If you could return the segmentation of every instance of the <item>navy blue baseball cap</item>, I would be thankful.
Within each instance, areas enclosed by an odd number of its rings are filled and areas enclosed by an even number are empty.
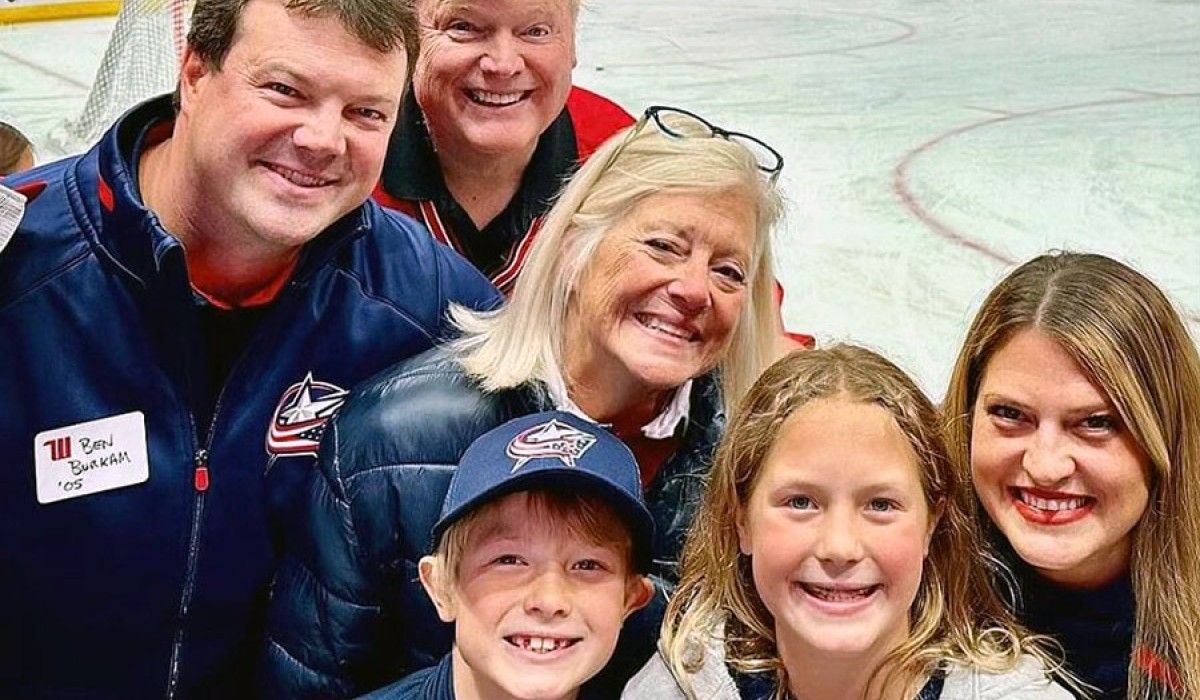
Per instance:
[[[644,502],[639,470],[635,458],[626,445],[605,429],[576,415],[559,411],[549,411],[523,416],[507,422],[477,438],[464,452],[451,479],[439,519],[433,528],[433,542],[437,543],[447,528],[478,506],[514,492],[543,488],[573,492],[583,491],[597,495],[611,505],[630,527],[635,561],[642,572],[648,571],[655,523]]]

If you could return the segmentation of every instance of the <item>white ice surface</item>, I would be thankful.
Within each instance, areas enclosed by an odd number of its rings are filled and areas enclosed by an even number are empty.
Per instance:
[[[787,160],[782,182],[792,202],[791,213],[777,240],[779,274],[787,290],[785,313],[790,328],[815,334],[821,341],[853,340],[883,351],[913,374],[937,398],[967,324],[983,295],[1013,264],[1052,247],[1105,252],[1139,267],[1164,287],[1187,316],[1193,335],[1200,331],[1200,3],[1196,0],[885,0],[800,3],[796,0],[591,0],[583,14],[576,81],[615,99],[635,113],[653,102],[687,107],[729,127],[754,133],[777,147]],[[55,149],[47,137],[63,118],[77,115],[113,24],[107,19],[0,27],[0,116],[31,133],[45,157]]]

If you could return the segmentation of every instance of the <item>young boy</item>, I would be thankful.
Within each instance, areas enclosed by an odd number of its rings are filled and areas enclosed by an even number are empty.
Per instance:
[[[443,621],[455,623],[454,649],[438,664],[370,694],[364,700],[575,700],[581,685],[608,664],[625,617],[650,601],[654,587],[647,575],[654,524],[643,501],[637,463],[623,443],[602,428],[565,412],[545,412],[514,419],[479,437],[463,455],[452,478],[433,536],[436,551],[419,562],[419,578]]]

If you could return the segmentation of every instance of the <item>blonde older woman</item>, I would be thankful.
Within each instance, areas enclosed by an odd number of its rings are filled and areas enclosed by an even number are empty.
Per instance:
[[[463,334],[452,344],[397,366],[358,388],[332,424],[312,486],[307,513],[277,581],[271,622],[270,683],[278,696],[344,696],[369,689],[435,662],[450,649],[451,635],[416,583],[416,563],[430,546],[430,534],[454,464],[474,438],[512,417],[549,408],[571,411],[607,426],[634,451],[657,532],[652,555],[659,580],[674,580],[677,560],[729,405],[740,398],[774,354],[773,276],[769,234],[782,209],[774,180],[783,163],[777,153],[753,137],[726,131],[680,109],[650,108],[639,122],[607,142],[570,182],[548,216],[507,306],[488,314],[459,310],[454,317]],[[610,667],[588,690],[611,698],[653,651],[658,610],[631,621]],[[570,436],[538,436],[545,449],[571,452]],[[496,639],[496,654],[503,656],[508,641]]]

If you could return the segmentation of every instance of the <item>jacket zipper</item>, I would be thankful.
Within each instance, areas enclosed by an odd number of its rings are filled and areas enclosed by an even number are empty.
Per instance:
[[[196,446],[193,458],[193,487],[196,497],[194,502],[187,561],[175,636],[172,648],[166,700],[174,698],[177,690],[179,671],[179,661],[184,640],[184,626],[189,609],[195,583],[200,541],[200,525],[206,501],[206,494],[210,485],[209,456],[222,406],[225,389],[229,384],[229,378],[233,377],[242,361],[240,357],[232,367],[219,393],[212,412],[204,447]],[[194,415],[192,421],[194,436],[196,433]],[[247,347],[253,343],[253,337]]]
[[[166,698],[172,700],[177,692],[180,657],[184,640],[184,627],[188,613],[195,583],[200,541],[200,526],[210,482],[209,459],[226,388],[242,363],[248,349],[253,346],[260,332],[261,327],[248,342],[241,356],[235,361],[218,394],[210,419],[204,447],[194,442],[195,451],[193,457],[193,488],[196,495],[194,502],[184,584],[182,591],[170,661]],[[197,434],[194,415],[190,413],[193,437]]]
[[[176,631],[171,653],[166,696],[166,700],[173,700],[178,688],[180,657],[184,640],[184,627],[194,588],[199,552],[200,525],[210,481],[209,456],[222,406],[225,390],[236,375],[250,349],[257,345],[258,338],[263,334],[263,327],[279,312],[277,306],[275,311],[262,320],[236,361],[232,365],[217,397],[212,413],[204,448],[194,441],[193,472],[193,485],[196,496],[194,503],[184,584],[177,619]],[[298,283],[293,279],[283,289],[273,303],[278,304],[287,303]],[[194,414],[190,413],[193,437],[197,435]],[[351,236],[367,226],[360,223],[353,231]]]
[[[195,574],[199,551],[200,523],[204,508],[206,492],[208,488],[208,450],[204,448],[196,448],[193,459],[193,485],[197,495],[194,501],[185,578],[177,620],[176,631],[172,648],[166,698],[170,699],[175,697],[177,689],[179,670],[179,661],[184,638],[184,625],[187,615],[195,580]],[[211,443],[213,432],[210,427],[208,443]]]

